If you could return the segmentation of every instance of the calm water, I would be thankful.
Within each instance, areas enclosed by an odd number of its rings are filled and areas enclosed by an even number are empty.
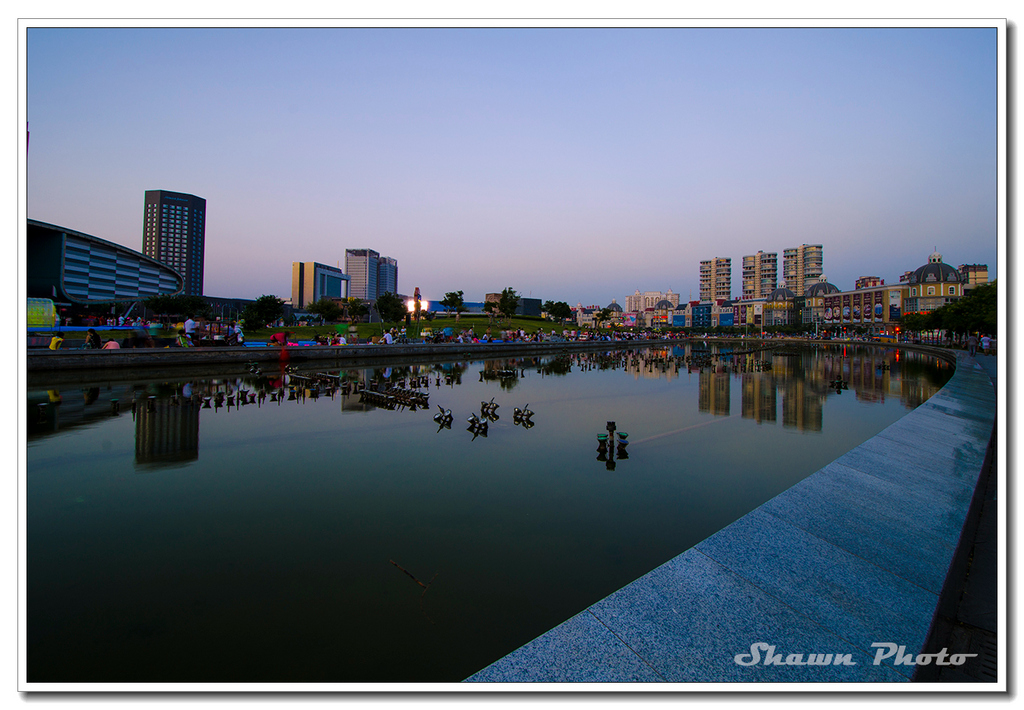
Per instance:
[[[703,354],[719,354],[715,345],[618,353],[329,371],[350,389],[385,380],[429,395],[429,407],[385,409],[322,384],[315,398],[307,379],[250,374],[244,366],[232,377],[127,382],[84,378],[73,387],[30,386],[28,408],[28,678],[30,682],[346,682],[459,681],[690,547],[880,431],[931,395],[952,375],[952,367],[912,353],[879,350],[786,348],[724,358],[698,369]],[[610,420],[629,435],[628,459],[598,460],[597,439]],[[467,418],[492,399],[500,405],[485,437],[467,431]],[[432,420],[439,405],[454,414],[450,429]],[[534,411],[530,428],[513,422],[514,409]],[[260,397],[242,406],[227,400],[241,389]],[[838,393],[828,384],[839,377],[849,386]],[[295,374],[306,377],[322,371],[314,366]],[[120,399],[120,414],[112,414],[111,399]]]

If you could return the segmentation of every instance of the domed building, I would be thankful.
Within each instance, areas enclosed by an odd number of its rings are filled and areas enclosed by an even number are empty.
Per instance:
[[[964,296],[964,276],[952,266],[943,263],[941,254],[935,252],[930,255],[928,263],[911,272],[906,281],[909,290],[904,302],[903,313],[926,313],[937,309]]]
[[[673,324],[673,320],[675,308],[675,304],[665,298],[654,304],[652,316],[650,324],[654,326],[669,326]]]
[[[763,322],[765,326],[780,325],[788,325],[795,322],[794,318],[796,294],[788,288],[780,287],[771,292],[766,299],[763,308]]]
[[[823,275],[814,283],[805,289],[801,321],[805,324],[824,323],[825,298],[832,294],[839,293],[840,289],[827,281],[827,278]]]
[[[606,308],[610,315],[608,320],[605,322],[609,325],[621,324],[623,322],[624,316],[623,308],[617,302],[614,298],[611,303]]]

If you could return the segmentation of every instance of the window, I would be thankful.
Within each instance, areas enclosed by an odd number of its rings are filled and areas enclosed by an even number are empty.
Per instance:
[[[933,286],[929,286],[928,289],[928,295],[930,296],[934,296],[935,294],[935,287]]]

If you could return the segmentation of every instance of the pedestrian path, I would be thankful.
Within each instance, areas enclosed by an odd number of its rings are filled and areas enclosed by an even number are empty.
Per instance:
[[[487,683],[554,682],[624,683],[819,682],[870,683],[911,681],[915,675],[914,657],[924,651],[985,461],[996,408],[995,392],[986,370],[966,354],[960,354],[956,373],[942,391],[879,434],[726,528],[467,679]]]

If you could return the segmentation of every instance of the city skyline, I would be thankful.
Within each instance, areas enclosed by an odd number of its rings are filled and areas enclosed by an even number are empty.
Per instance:
[[[28,32],[29,217],[87,233],[138,250],[143,230],[137,207],[146,189],[202,195],[208,202],[204,291],[211,296],[251,298],[267,293],[288,299],[293,261],[342,264],[345,250],[369,246],[402,262],[402,292],[418,287],[430,299],[461,289],[469,299],[510,286],[527,298],[606,304],[639,290],[671,289],[685,298],[699,293],[698,263],[716,254],[740,264],[744,255],[822,243],[825,277],[845,291],[861,276],[876,275],[890,283],[924,263],[936,248],[952,266],[982,262],[997,279],[996,29],[729,29],[88,29],[30,28]],[[732,295],[742,291],[734,272]]]

